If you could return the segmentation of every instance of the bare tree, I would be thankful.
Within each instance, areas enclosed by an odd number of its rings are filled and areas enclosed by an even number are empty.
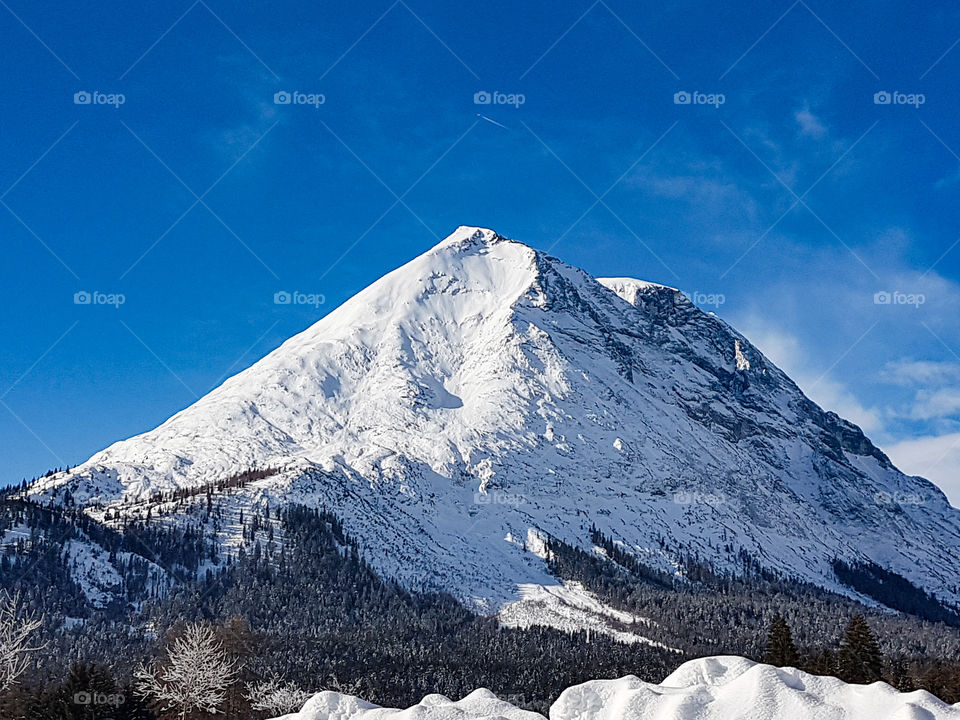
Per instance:
[[[215,714],[225,699],[227,691],[236,679],[238,668],[237,662],[229,657],[211,628],[196,623],[187,626],[182,636],[176,639],[167,650],[168,661],[164,666],[141,666],[134,674],[136,695],[156,701],[163,711],[179,709],[181,719],[194,710]]]
[[[272,715],[291,713],[300,710],[312,694],[305,691],[292,682],[285,682],[278,678],[273,678],[267,681],[247,684],[247,691],[244,697],[250,702],[252,710],[268,712]]]
[[[29,665],[30,654],[40,649],[40,646],[30,646],[29,641],[31,636],[42,624],[42,617],[37,617],[34,613],[25,611],[18,594],[11,594],[4,590],[0,594],[0,694],[16,682]]]

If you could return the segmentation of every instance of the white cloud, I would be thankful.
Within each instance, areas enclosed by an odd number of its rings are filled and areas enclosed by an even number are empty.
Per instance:
[[[624,185],[677,204],[668,211],[715,231],[719,223],[729,232],[738,230],[754,232],[759,224],[757,199],[742,183],[737,172],[718,158],[707,158],[691,153],[679,153],[660,157],[638,168],[624,180]]]
[[[920,361],[906,359],[888,363],[880,374],[880,378],[889,384],[907,388],[915,389],[914,399],[908,410],[896,414],[915,420],[954,419],[960,415],[960,363],[944,361]]]
[[[920,361],[904,359],[887,363],[880,375],[881,379],[892,384],[904,386],[927,385],[931,383],[960,382],[960,363],[943,361]]]
[[[941,488],[955,507],[960,507],[960,433],[953,433],[945,435],[925,437],[894,443],[884,449],[895,465],[908,474],[918,475],[929,479]]]
[[[652,175],[648,173],[637,179],[636,184],[649,190],[659,196],[675,199],[686,199],[692,202],[707,202],[713,204],[730,201],[740,196],[740,191],[734,183],[728,182],[692,175]]]
[[[819,118],[812,113],[809,109],[805,107],[795,113],[795,118],[800,127],[800,134],[818,139],[824,137],[827,133],[827,129],[822,123]]]
[[[910,411],[910,417],[914,419],[925,420],[954,417],[960,414],[960,387],[942,388],[935,391],[922,390],[918,392]]]

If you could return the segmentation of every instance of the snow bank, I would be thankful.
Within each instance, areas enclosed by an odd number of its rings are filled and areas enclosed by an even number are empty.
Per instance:
[[[647,683],[631,675],[617,680],[595,680],[566,689],[550,709],[551,720],[960,720],[960,705],[947,705],[923,690],[901,694],[885,683],[853,686],[831,677],[814,676],[795,669],[781,669],[729,655],[688,661],[660,684]],[[438,695],[429,695],[419,704],[406,710],[383,709],[349,696],[328,692],[321,693],[310,700],[300,713],[287,716],[281,720],[463,720],[505,718],[512,720],[542,720],[542,716],[499,701],[489,690],[478,690],[456,703]]]
[[[935,720],[960,718],[960,707],[947,705],[925,691],[899,693],[887,684],[851,685],[831,677],[814,676],[795,669],[783,669],[756,663],[739,657],[721,656],[688,661],[659,685],[644,682],[633,676],[612,680],[593,681],[566,689],[550,709],[550,720],[877,720]]]
[[[330,691],[322,692],[310,699],[299,713],[284,716],[275,720],[544,720],[540,714],[523,710],[497,698],[493,693],[485,689],[477,689],[456,703],[441,694],[426,695],[420,703],[405,710],[382,708],[354,697]]]

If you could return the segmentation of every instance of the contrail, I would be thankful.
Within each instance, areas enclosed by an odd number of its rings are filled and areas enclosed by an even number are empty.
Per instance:
[[[481,114],[477,113],[477,117],[478,117],[500,127],[509,130],[510,128],[492,119]]]

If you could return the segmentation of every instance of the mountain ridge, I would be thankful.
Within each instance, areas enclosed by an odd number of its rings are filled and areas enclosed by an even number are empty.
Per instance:
[[[377,281],[307,329],[153,430],[110,446],[76,468],[41,479],[25,490],[31,498],[64,503],[66,491],[96,519],[138,512],[159,492],[193,487],[253,468],[281,469],[226,498],[238,508],[293,502],[337,508],[375,567],[411,586],[448,591],[472,605],[493,610],[518,598],[521,585],[555,583],[536,549],[542,535],[593,550],[588,528],[596,526],[641,560],[665,572],[679,572],[681,556],[695,556],[723,571],[737,572],[745,553],[761,567],[851,594],[830,569],[832,560],[871,562],[904,576],[949,603],[960,602],[960,515],[933,484],[901,474],[855,425],[821,409],[742,335],[673,288],[626,278],[598,278],[488,229],[462,226],[441,243]],[[916,497],[914,505],[891,500]]]

